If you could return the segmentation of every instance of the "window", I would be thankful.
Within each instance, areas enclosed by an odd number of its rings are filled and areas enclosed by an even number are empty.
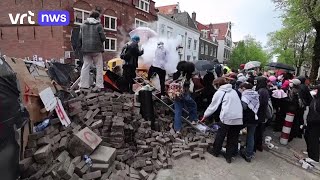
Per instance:
[[[184,36],[185,35],[180,35],[181,37],[181,44],[180,44],[183,48],[184,46],[184,41],[185,43]]]
[[[202,42],[201,47],[201,54],[204,54],[204,46]]]
[[[117,18],[115,17],[110,16],[106,15],[104,15],[104,28],[108,30],[116,31],[117,29]]]
[[[104,45],[105,45],[105,51],[116,51],[117,49],[116,45],[117,47],[117,39],[113,38],[111,38],[107,37],[107,40]]]
[[[136,18],[135,21],[135,25],[136,29],[138,27],[147,27],[148,25],[148,23],[139,19]]]
[[[164,35],[165,33],[165,26],[166,25],[162,24],[161,23],[160,28],[161,35]]]
[[[194,50],[197,50],[197,40],[194,40]]]
[[[169,38],[173,37],[173,28],[169,27],[167,27],[167,37]]]
[[[213,53],[214,49],[215,48],[211,47],[210,54],[210,56],[213,56]]]
[[[189,54],[187,57],[187,61],[190,61],[191,57]]]
[[[85,10],[74,8],[74,12],[75,20],[74,24],[78,24],[79,25],[83,24],[85,20],[89,17],[90,13],[90,12]]]
[[[188,38],[188,49],[191,49],[191,46],[192,38]]]
[[[137,8],[146,12],[149,12],[149,8],[150,4],[149,0],[139,0],[139,2],[137,6],[136,5]]]
[[[202,37],[204,38],[208,38],[208,31],[206,30],[202,30]]]
[[[193,60],[196,61],[196,56],[193,56]]]
[[[209,49],[207,44],[206,46],[205,44],[205,55],[206,55],[210,54],[208,52],[209,50],[207,49]]]

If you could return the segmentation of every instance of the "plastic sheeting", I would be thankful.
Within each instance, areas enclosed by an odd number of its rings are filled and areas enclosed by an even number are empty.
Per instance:
[[[71,83],[72,82],[76,80],[78,75],[76,74],[74,70],[74,66],[66,64],[59,63],[55,62],[50,65],[48,73],[51,78],[52,79],[56,81],[59,85],[64,86],[69,86]]]

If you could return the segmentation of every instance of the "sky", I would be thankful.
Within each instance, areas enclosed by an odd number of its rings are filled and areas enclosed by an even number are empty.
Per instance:
[[[280,12],[275,10],[275,5],[269,0],[179,0],[154,0],[156,3],[156,7],[166,5],[176,4],[174,3],[180,2],[180,10],[189,12],[190,16],[192,12],[197,12],[197,21],[204,24],[227,22],[231,21],[233,25],[232,28],[232,37],[233,41],[238,41],[243,39],[246,35],[250,35],[254,37],[259,41],[265,46],[268,40],[267,33],[275,31],[281,28],[281,19],[279,18]]]

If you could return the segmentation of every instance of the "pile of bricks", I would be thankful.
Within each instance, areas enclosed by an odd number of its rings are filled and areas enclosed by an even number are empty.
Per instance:
[[[83,179],[101,179],[124,180],[128,179],[137,180],[150,180],[154,179],[160,169],[171,169],[173,166],[173,159],[177,159],[184,156],[188,156],[193,159],[198,158],[203,159],[208,146],[212,145],[212,140],[194,132],[190,131],[184,139],[177,136],[172,128],[172,122],[169,117],[163,113],[156,116],[161,126],[161,133],[151,129],[151,122],[144,120],[139,113],[139,107],[134,107],[132,102],[134,97],[131,95],[122,95],[114,93],[89,93],[81,95],[64,103],[65,107],[72,122],[70,126],[66,128],[61,125],[59,119],[50,119],[50,126],[43,131],[29,135],[28,148],[25,152],[25,159],[19,163],[22,172],[22,178],[27,179],[44,179],[48,180],[55,179],[70,179],[74,180]],[[93,163],[85,162],[84,155],[90,156]]]

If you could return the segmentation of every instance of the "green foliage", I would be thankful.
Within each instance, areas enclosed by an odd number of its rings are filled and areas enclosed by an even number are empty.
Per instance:
[[[243,41],[239,41],[237,45],[232,51],[229,66],[233,68],[239,68],[240,65],[246,63],[250,61],[259,61],[262,63],[262,67],[268,63],[270,59],[270,57],[266,51],[263,48],[260,42],[259,42],[254,38],[249,35],[248,34]]]
[[[280,30],[269,34],[269,41],[268,45],[272,53],[273,54],[278,56],[279,61],[295,66],[298,70],[304,63],[308,63],[312,62],[312,66],[311,77],[314,80],[317,74],[320,60],[320,51],[318,50],[320,46],[320,37],[317,37],[316,32],[320,30],[320,0],[272,0],[278,8],[283,11],[282,20],[283,24],[283,28]]]

